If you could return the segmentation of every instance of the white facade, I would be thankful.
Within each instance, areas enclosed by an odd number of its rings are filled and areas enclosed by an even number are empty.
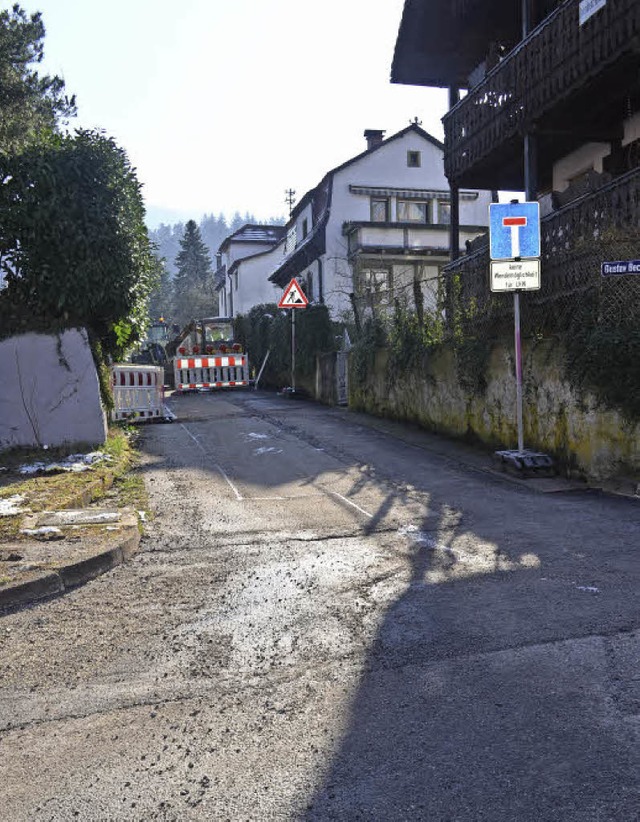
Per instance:
[[[241,314],[247,314],[255,305],[278,302],[282,290],[267,279],[267,269],[271,255],[270,251],[265,253],[248,256],[233,265],[227,278],[227,291],[226,295],[229,312],[224,316],[237,316]]]
[[[267,302],[273,302],[275,288],[267,280],[269,253],[278,242],[284,231],[282,226],[254,226],[247,224],[225,240],[220,247],[218,255],[218,265],[216,273],[216,287],[218,292],[219,306],[218,312],[221,316],[232,317],[242,313],[247,313],[253,306]]]
[[[442,145],[416,125],[412,125],[327,174],[318,187],[303,198],[287,225],[287,237],[268,255],[273,261],[271,278],[283,288],[293,275],[298,279],[312,301],[327,303],[333,318],[338,319],[352,308],[350,294],[379,286],[382,291],[375,298],[389,301],[413,291],[414,277],[419,276],[426,304],[434,305],[439,270],[449,259],[449,224],[450,190],[444,173]],[[460,192],[460,236],[461,252],[466,243],[487,228],[490,192]]]

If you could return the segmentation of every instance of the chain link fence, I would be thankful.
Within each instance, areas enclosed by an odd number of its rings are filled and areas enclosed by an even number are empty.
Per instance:
[[[635,325],[640,327],[640,274],[602,276],[602,262],[640,259],[640,241],[638,237],[625,236],[610,240],[595,241],[549,252],[542,259],[540,291],[524,292],[520,298],[522,337],[546,337],[570,333],[579,327],[595,327],[624,328]],[[489,281],[490,260],[487,246],[446,267],[442,272],[439,293],[440,309],[444,318],[444,336],[449,339],[469,337],[488,339],[500,337],[513,331],[513,297],[511,293],[491,293]]]

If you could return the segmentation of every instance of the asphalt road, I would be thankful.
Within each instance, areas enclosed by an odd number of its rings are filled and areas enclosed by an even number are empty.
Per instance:
[[[261,393],[184,396],[171,401],[180,421],[144,428],[143,470],[155,512],[136,558],[67,596],[0,618],[0,817],[4,820],[399,820],[517,822],[632,822],[640,819],[640,504],[581,491],[542,494],[482,471],[482,460],[411,429],[370,423],[358,415]]]

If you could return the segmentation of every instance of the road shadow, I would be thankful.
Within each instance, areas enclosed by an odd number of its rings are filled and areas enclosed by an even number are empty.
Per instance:
[[[307,822],[331,820],[427,820],[431,822],[534,822],[587,822],[638,819],[640,758],[636,739],[625,731],[624,719],[612,713],[606,638],[590,636],[592,631],[617,629],[615,613],[591,592],[578,590],[567,583],[545,586],[538,557],[528,553],[507,553],[500,545],[451,525],[450,510],[440,507],[407,537],[411,540],[408,581],[401,595],[390,605],[362,664],[362,674],[341,740],[320,787],[300,817]]]
[[[344,510],[353,510],[354,531],[366,538],[378,533],[395,505],[403,506],[407,492],[394,482],[400,477],[427,499],[429,513],[396,535],[410,547],[398,553],[398,562],[406,561],[402,584],[374,606],[383,616],[363,657],[353,661],[362,673],[319,788],[299,817],[305,820],[433,820],[507,822],[606,822],[638,819],[640,758],[629,720],[615,706],[609,644],[618,632],[634,630],[639,625],[637,543],[640,526],[639,510],[613,500],[534,495],[452,467],[432,456],[419,458],[409,445],[395,443],[383,454],[383,433],[373,444],[357,439],[353,425],[327,454],[341,461],[321,460],[312,466],[305,448],[260,478],[268,488],[296,482],[320,487],[323,471],[344,476],[350,487],[342,492]],[[226,469],[224,445],[218,437],[215,454],[203,424],[201,447],[174,424],[161,430],[182,447],[168,459],[162,437],[145,437],[150,454],[164,467],[216,472],[215,459]],[[260,445],[258,430],[247,416],[234,431],[249,458]],[[216,403],[186,402],[184,408],[198,408],[187,427],[198,438],[198,424],[215,422]],[[370,485],[383,494],[366,520],[350,505]],[[272,445],[306,427],[281,415],[275,422]],[[326,443],[307,425],[301,441],[320,452]],[[251,477],[251,465],[237,465],[231,479],[241,482]]]

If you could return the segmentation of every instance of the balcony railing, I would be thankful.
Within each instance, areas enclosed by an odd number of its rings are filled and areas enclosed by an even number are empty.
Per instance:
[[[445,133],[445,172],[450,181],[461,182],[468,171],[485,160],[490,154],[543,118],[545,114],[558,106],[591,78],[599,74],[619,58],[637,51],[637,39],[640,35],[640,3],[636,0],[611,0],[583,25],[579,25],[579,0],[571,0],[561,5],[539,25],[520,43],[443,118]]]
[[[640,169],[636,169],[594,192],[583,196],[541,220],[542,249],[541,290],[525,294],[523,301],[523,329],[525,333],[560,332],[567,328],[577,311],[588,312],[589,322],[617,325],[627,322],[636,322],[640,314],[640,275],[602,277],[601,262],[640,258]],[[462,323],[470,333],[511,322],[513,315],[510,295],[491,293],[489,285],[489,251],[487,246],[446,266],[443,273],[447,305],[443,306],[452,325]]]
[[[361,222],[359,223],[344,223],[343,232],[348,238],[348,252],[350,257],[359,255],[376,254],[390,255],[395,254],[449,257],[449,238],[450,226],[445,224],[389,223]],[[463,252],[467,241],[472,241],[480,233],[486,231],[486,226],[460,226],[460,247]]]

